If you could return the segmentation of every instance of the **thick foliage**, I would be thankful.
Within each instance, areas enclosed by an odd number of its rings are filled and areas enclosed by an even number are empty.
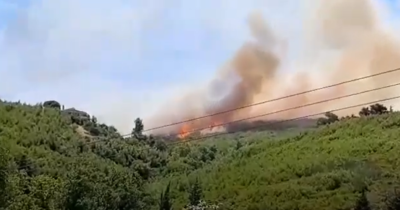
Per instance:
[[[143,182],[139,174],[98,155],[89,146],[84,144],[83,139],[74,130],[58,109],[49,109],[38,106],[19,105],[4,103],[0,103],[0,134],[2,143],[9,142],[10,146],[5,154],[9,155],[7,166],[2,160],[0,167],[7,172],[6,182],[2,181],[5,185],[6,194],[4,208],[21,210],[28,209],[68,209],[72,206],[79,206],[85,209],[122,209],[143,208],[143,200],[145,196],[142,189]]]
[[[217,151],[214,147],[208,146],[195,147],[185,146],[168,149],[165,143],[159,140],[139,141],[133,138],[124,139],[117,133],[115,128],[97,123],[96,119],[87,115],[83,112],[72,109],[61,110],[56,107],[51,107],[48,102],[45,107],[40,104],[33,106],[17,103],[0,102],[0,190],[1,208],[9,210],[48,209],[80,209],[85,210],[112,209],[146,209],[156,204],[159,199],[155,196],[150,196],[144,188],[144,184],[156,177],[160,176],[186,173],[199,168],[211,161],[215,160]],[[81,126],[101,128],[101,133],[96,135],[78,132]]]
[[[330,122],[313,130],[297,132],[243,132],[231,135],[224,135],[198,143],[186,143],[171,147],[158,138],[123,138],[113,127],[98,123],[96,118],[78,110],[59,108],[59,102],[50,101],[44,105],[31,106],[19,103],[0,103],[0,210],[92,210],[171,209],[234,209],[349,209],[353,208],[398,209],[400,196],[396,193],[386,196],[388,191],[392,191],[400,175],[400,142],[397,138],[400,134],[400,115],[377,105],[364,110],[361,118],[349,117],[340,120],[332,113],[326,115]],[[143,123],[138,118],[133,134],[142,137]],[[363,192],[367,185],[370,192]]]
[[[252,143],[245,143],[236,150],[232,149],[228,155],[202,168],[188,174],[159,179],[151,185],[155,189],[169,181],[177,186],[171,193],[175,200],[175,207],[183,207],[187,202],[190,179],[197,177],[201,177],[205,200],[221,203],[220,209],[311,209],[350,209],[354,208],[365,186],[369,186],[368,198],[372,209],[386,209],[385,200],[385,194],[397,184],[400,177],[400,142],[398,138],[400,134],[400,113],[387,113],[386,114],[359,118],[345,118],[340,121],[282,140],[275,140],[275,137],[269,137],[265,135]],[[390,198],[391,205],[395,206],[399,197]],[[359,201],[362,205],[366,205],[366,199]],[[248,141],[258,137],[248,137]]]

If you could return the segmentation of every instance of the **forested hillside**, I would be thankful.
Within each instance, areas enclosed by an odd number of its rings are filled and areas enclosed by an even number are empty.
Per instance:
[[[293,209],[400,209],[400,197],[395,192],[400,176],[400,113],[389,110],[379,104],[363,109],[357,115],[340,119],[331,112],[316,122],[318,127],[306,130],[270,131],[244,131],[186,143],[172,144],[161,137],[144,136],[141,132],[143,128],[140,120],[132,123],[134,137],[123,138],[114,127],[98,123],[96,118],[76,109],[64,109],[57,101],[49,101],[42,104],[32,105],[0,101],[0,210],[102,210],[157,209],[161,210],[204,209],[244,210]]]

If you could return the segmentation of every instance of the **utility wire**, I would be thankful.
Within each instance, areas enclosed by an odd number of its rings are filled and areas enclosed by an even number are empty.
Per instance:
[[[386,74],[395,72],[400,70],[400,68],[395,68],[397,69],[393,69],[378,73],[349,80],[326,86],[321,87],[314,89],[309,90],[302,92],[297,93],[276,98],[251,104],[231,109],[219,112],[190,119],[173,123],[168,124],[151,128],[143,130],[143,132],[159,129],[171,126],[189,122],[205,118],[222,114],[238,110],[267,103],[284,99],[304,94],[321,90],[341,85],[361,80],[369,78]],[[129,136],[132,134],[125,134],[127,135],[122,135],[125,136]]]
[[[257,118],[266,116],[279,113],[285,112],[302,108],[314,105],[328,102],[338,100],[343,98],[354,97],[354,96],[363,94],[375,91],[389,88],[393,87],[398,86],[400,85],[400,81],[399,83],[397,83],[381,87],[371,89],[358,92],[345,95],[328,99],[323,100],[298,106],[280,110],[263,114],[245,118],[239,119],[240,120],[231,121],[213,126],[214,127],[224,126],[227,125],[244,121]],[[204,130],[209,129],[209,127],[203,127],[194,130],[182,133],[180,134],[186,134]],[[105,141],[103,140],[94,140],[96,141],[87,142],[87,144],[95,143],[101,141]],[[183,140],[178,140],[178,142],[181,142],[185,140]]]
[[[398,86],[400,85],[400,83],[396,83],[396,84],[389,85],[377,88],[375,88],[350,94],[337,97],[319,101],[302,105],[285,109],[280,110],[263,114],[245,118],[215,125],[211,127],[216,127],[223,126],[248,120],[266,116],[283,112],[285,112],[310,106],[327,102],[341,99],[371,92],[388,88]],[[192,133],[203,130],[210,129],[209,125],[208,127],[204,127],[180,133],[181,134],[185,134]]]
[[[296,120],[312,117],[324,114],[327,112],[335,112],[353,108],[356,108],[361,106],[365,106],[387,101],[398,99],[400,99],[400,95],[396,96],[379,100],[369,102],[350,106],[339,108],[333,110],[329,110],[322,112],[312,114],[295,118],[287,119],[288,120],[277,121],[260,125],[257,125],[250,128],[251,129],[262,127],[268,125],[273,125]],[[197,141],[204,139],[209,138],[235,133],[235,131],[230,131],[232,132],[218,133],[217,133],[210,135],[203,136],[185,141],[179,140],[181,141],[174,141],[168,144],[168,145],[172,145],[185,143]]]

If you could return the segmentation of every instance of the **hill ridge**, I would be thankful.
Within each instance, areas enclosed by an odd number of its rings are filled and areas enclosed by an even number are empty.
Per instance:
[[[366,185],[369,189],[368,195],[374,208],[381,209],[386,205],[384,201],[386,193],[392,190],[399,177],[398,151],[400,144],[397,138],[400,134],[400,113],[378,105],[363,108],[360,112],[361,117],[350,116],[340,119],[333,113],[326,113],[325,117],[318,119],[312,129],[284,129],[278,132],[269,130],[239,132],[205,140],[201,142],[182,144],[172,146],[160,136],[149,137],[144,139],[124,138],[111,126],[99,124],[94,116],[84,116],[84,120],[70,112],[66,113],[53,102],[44,104],[30,105],[19,103],[0,102],[0,183],[3,187],[0,191],[0,209],[8,210],[75,209],[89,210],[94,209],[157,209],[161,193],[170,182],[170,187],[168,200],[173,204],[173,209],[194,208],[189,206],[188,196],[198,191],[197,198],[204,200],[197,205],[217,204],[220,209],[316,209],[349,209],[354,205]],[[91,133],[90,137],[85,137],[76,130],[83,128]],[[193,190],[195,185],[203,190]],[[198,184],[194,185],[194,180],[198,180]],[[96,143],[89,143],[95,138]]]

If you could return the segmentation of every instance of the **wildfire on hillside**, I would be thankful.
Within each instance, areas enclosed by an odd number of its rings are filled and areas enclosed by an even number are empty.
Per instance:
[[[373,101],[392,96],[398,89],[388,89],[377,92],[335,100],[310,106],[308,104],[369,89],[376,88],[395,82],[396,78],[400,78],[399,72],[377,77],[372,77],[367,80],[336,86],[322,90],[321,87],[328,86],[346,81],[350,78],[358,78],[383,72],[400,67],[400,41],[394,30],[388,28],[381,18],[382,13],[378,1],[368,0],[345,0],[325,1],[319,0],[307,6],[307,10],[301,18],[302,34],[283,34],[279,32],[292,31],[285,28],[287,24],[272,23],[257,12],[249,14],[248,23],[251,37],[240,46],[227,61],[222,63],[210,80],[182,92],[173,97],[146,121],[146,125],[152,127],[170,124],[217,113],[222,113],[190,122],[189,125],[171,126],[167,128],[154,130],[153,134],[171,134],[175,137],[184,138],[192,133],[204,128],[200,134],[210,133],[209,125],[213,132],[235,131],[249,129],[256,126],[282,128],[282,123],[278,126],[263,125],[264,122],[286,120],[318,112],[324,112],[346,106]],[[262,117],[221,126],[217,129],[213,127],[213,121],[225,123],[262,115]],[[342,115],[354,114],[355,109],[349,109],[337,114]],[[284,109],[291,110],[267,116],[264,114]],[[319,91],[300,95],[296,94],[318,88]],[[274,99],[294,94],[298,96],[278,100]],[[249,107],[233,112],[228,111],[239,107]],[[274,103],[258,103],[273,99]],[[166,113],[164,107],[173,107]],[[302,105],[303,108],[291,109]],[[288,19],[294,22],[298,19]]]
[[[190,135],[191,134],[191,130],[192,130],[189,125],[190,124],[186,124],[186,122],[180,129],[178,136],[178,138],[183,139]]]
[[[181,126],[179,132],[180,133],[176,136],[180,139],[184,139],[194,133],[198,131],[201,133],[208,133],[221,132],[221,129],[224,128],[223,123],[224,122],[216,121],[212,121],[210,122],[208,127],[201,127],[193,126],[193,124],[186,123]]]

